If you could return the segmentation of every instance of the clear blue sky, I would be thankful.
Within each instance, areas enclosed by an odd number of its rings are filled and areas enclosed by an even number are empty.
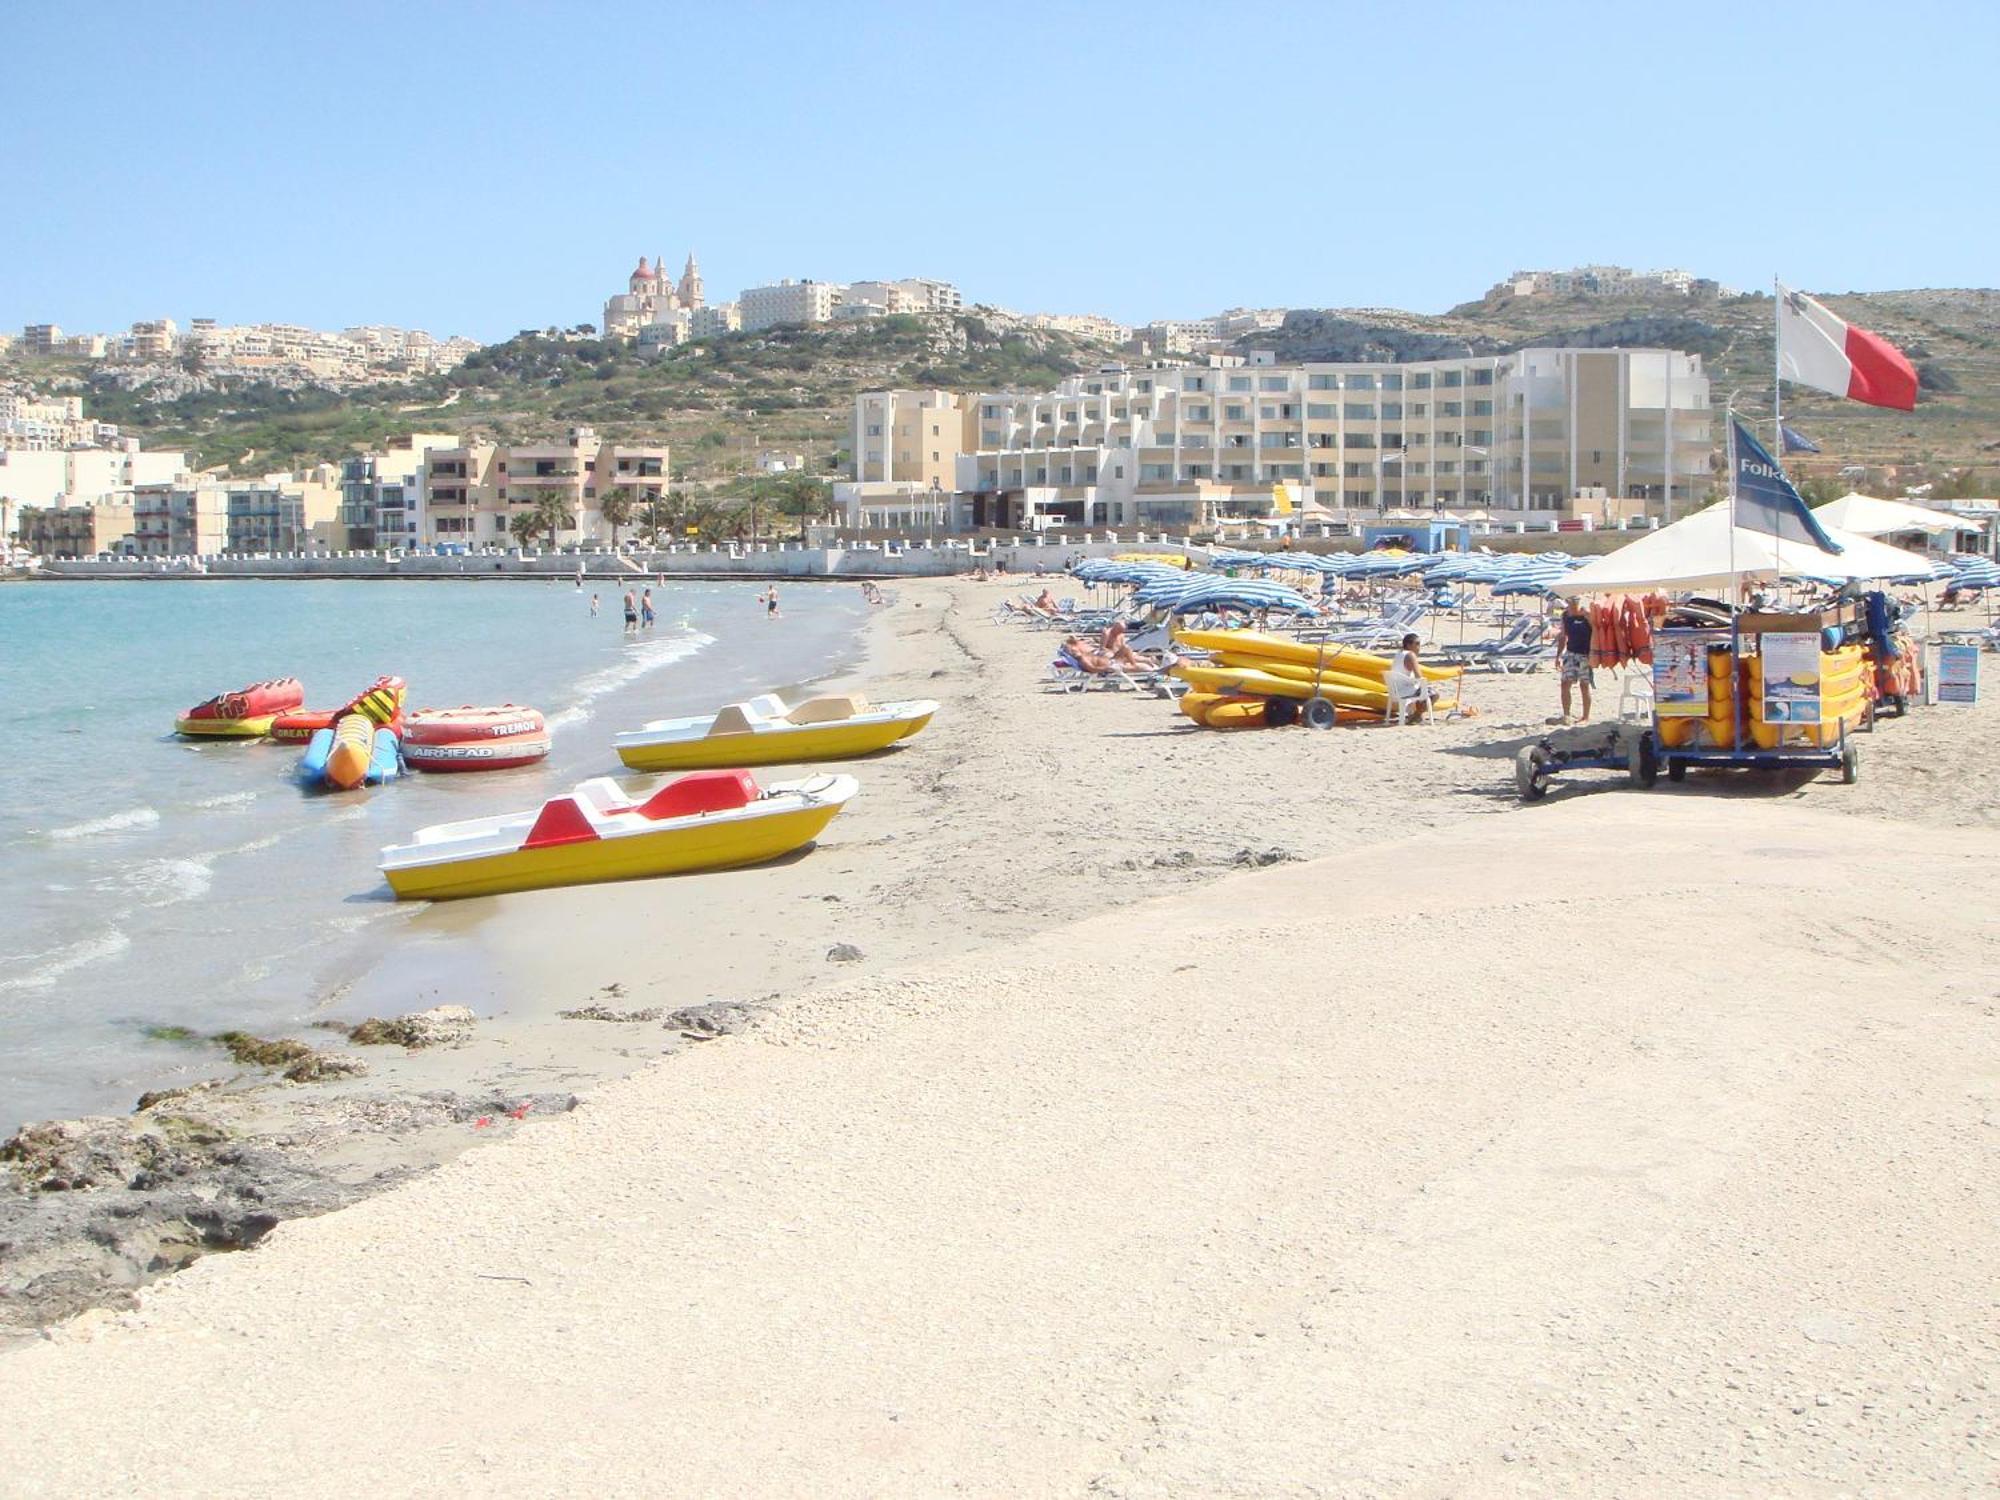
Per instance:
[[[1420,4],[1235,4],[1198,0],[993,4],[770,4],[280,3],[14,5],[8,16],[8,188],[0,218],[0,330],[49,319],[73,329],[120,329],[137,317],[401,324],[494,339],[526,326],[594,321],[639,254],[699,252],[712,301],[776,278],[945,277],[974,299],[1022,310],[1097,311],[1132,322],[1243,305],[1392,305],[1439,312],[1518,266],[1682,266],[1742,287],[1787,282],[1824,291],[1993,282],[2000,174],[2000,7],[1993,4]]]

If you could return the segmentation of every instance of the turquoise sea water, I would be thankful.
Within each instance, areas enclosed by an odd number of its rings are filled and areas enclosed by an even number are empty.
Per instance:
[[[140,1091],[185,1074],[187,1048],[148,1037],[149,1027],[294,1031],[325,975],[364,969],[411,908],[393,906],[375,868],[379,848],[426,824],[529,807],[586,776],[619,771],[609,740],[614,730],[825,677],[853,660],[864,606],[856,589],[804,585],[782,589],[782,618],[766,621],[755,583],[654,585],[659,624],[648,635],[623,634],[617,583],[599,582],[600,616],[571,582],[147,581],[16,585],[0,588],[0,704],[5,704],[5,752],[0,754],[0,1135],[26,1120],[129,1109]],[[549,762],[515,771],[423,776],[349,794],[307,794],[292,779],[298,748],[260,742],[181,742],[170,733],[175,713],[218,692],[281,675],[301,678],[309,706],[338,706],[383,671],[407,678],[412,707],[512,701],[541,707],[556,732]]]

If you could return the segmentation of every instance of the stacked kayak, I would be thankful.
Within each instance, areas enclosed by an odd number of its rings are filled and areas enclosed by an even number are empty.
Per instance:
[[[185,737],[262,738],[278,715],[298,707],[304,700],[303,688],[297,679],[288,677],[254,684],[230,693],[221,694],[194,707],[176,719],[176,732]]]
[[[1174,639],[1183,646],[1211,654],[1204,660],[1183,659],[1169,670],[1191,686],[1179,705],[1185,715],[1209,727],[1252,727],[1291,720],[1271,710],[1271,700],[1323,700],[1334,706],[1334,722],[1380,721],[1389,711],[1388,677],[1392,658],[1349,646],[1316,644],[1253,631],[1191,629],[1178,632]],[[1420,670],[1428,683],[1459,682],[1463,668],[1424,666]]]
[[[380,866],[397,898],[444,899],[737,867],[765,862],[803,847],[819,834],[858,789],[854,778],[836,774],[761,788],[746,770],[709,770],[676,778],[636,804],[610,778],[592,778],[534,811],[425,827],[407,844],[384,848]]]
[[[436,772],[495,770],[526,766],[545,760],[552,746],[544,716],[534,708],[506,704],[495,707],[462,707],[454,709],[421,709],[410,712],[405,719],[402,742],[403,758],[413,768]]]
[[[622,762],[631,769],[647,771],[797,763],[851,757],[879,751],[924,729],[939,706],[932,700],[912,700],[872,706],[859,696],[833,695],[812,698],[789,708],[775,695],[765,695],[722,708],[714,714],[650,722],[639,730],[618,734],[613,743]]]

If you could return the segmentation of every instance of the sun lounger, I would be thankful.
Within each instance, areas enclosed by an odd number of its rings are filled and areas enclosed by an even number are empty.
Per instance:
[[[1092,667],[1065,647],[1058,649],[1042,682],[1050,690],[1069,692],[1097,690],[1128,690],[1147,691],[1162,697],[1174,697],[1183,687],[1177,680],[1167,676],[1164,667],[1148,672],[1132,672],[1118,666]]]
[[[1445,654],[1445,659],[1455,664],[1484,665],[1487,659],[1497,654],[1519,654],[1523,648],[1538,643],[1543,631],[1543,623],[1537,616],[1525,615],[1520,617],[1500,636],[1451,648]]]

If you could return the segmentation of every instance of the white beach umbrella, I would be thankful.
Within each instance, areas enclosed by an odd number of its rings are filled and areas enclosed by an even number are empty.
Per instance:
[[[1930,562],[1920,555],[1828,526],[1827,533],[1843,550],[1837,554],[1773,538],[1768,533],[1731,526],[1732,508],[1723,502],[1645,536],[1608,555],[1587,562],[1554,584],[1553,591],[1561,595],[1725,587],[1734,580],[1806,577],[1830,581],[1928,578]]]
[[[1870,537],[1899,532],[1918,531],[1933,535],[1947,534],[1960,529],[1961,522],[1947,514],[1898,501],[1880,499],[1851,491],[1839,499],[1816,508],[1814,513],[1822,524],[1829,524],[1847,532]]]

